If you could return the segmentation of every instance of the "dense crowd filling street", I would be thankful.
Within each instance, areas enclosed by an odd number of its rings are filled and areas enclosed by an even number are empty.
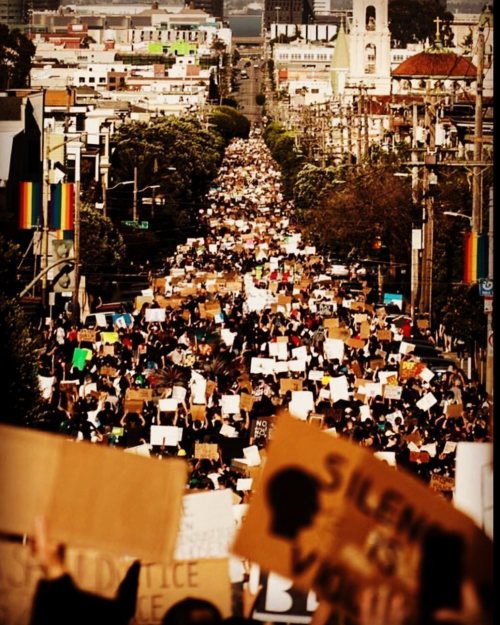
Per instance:
[[[355,275],[340,277],[331,262],[320,254],[295,221],[293,204],[283,197],[280,174],[258,129],[254,129],[247,140],[233,139],[199,217],[207,235],[189,238],[165,259],[163,271],[150,277],[150,286],[130,302],[123,302],[118,310],[96,309],[77,325],[65,311],[45,327],[45,346],[39,357],[39,379],[46,407],[43,419],[30,425],[68,438],[151,458],[181,457],[187,464],[186,493],[231,491],[236,526],[252,501],[279,421],[284,414],[335,437],[367,448],[397,471],[411,474],[445,499],[453,500],[457,447],[460,442],[491,442],[491,406],[484,387],[452,362],[437,367],[416,355],[435,345],[453,341],[441,328],[434,328],[378,302],[367,282]],[[231,576],[235,618],[247,612],[241,594],[243,580],[248,579],[246,559],[232,559]],[[145,604],[141,594],[138,623],[149,623]],[[200,554],[181,551],[175,557],[182,560]],[[136,588],[138,570],[131,570]]]
[[[279,171],[256,130],[249,139],[232,141],[218,176],[208,195],[209,207],[201,215],[210,235],[186,240],[165,263],[165,275],[151,277],[151,288],[136,298],[133,306],[106,315],[96,310],[94,328],[77,327],[62,315],[47,331],[46,348],[40,358],[40,379],[50,411],[51,428],[71,437],[155,455],[185,455],[192,465],[189,488],[234,488],[243,466],[232,463],[252,444],[263,450],[272,434],[273,416],[286,409],[299,419],[311,421],[333,436],[346,437],[371,449],[392,464],[411,470],[446,496],[452,491],[456,442],[490,440],[489,407],[483,386],[453,365],[437,373],[414,356],[415,344],[435,343],[436,331],[400,315],[388,314],[384,306],[367,303],[370,287],[350,292],[350,282],[333,276],[329,265],[305,239],[294,221],[293,206],[282,198]],[[196,443],[217,445],[219,458],[196,458]]]

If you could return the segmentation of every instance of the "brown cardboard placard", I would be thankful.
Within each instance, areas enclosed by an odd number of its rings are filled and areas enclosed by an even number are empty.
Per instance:
[[[196,442],[195,444],[194,457],[197,459],[203,459],[218,460],[219,456],[218,445],[215,443],[204,443]]]
[[[116,377],[117,373],[117,369],[113,367],[109,366],[102,366],[99,371],[99,374],[102,376]]]
[[[284,577],[306,591],[312,590],[327,600],[331,595],[332,574],[341,571],[343,580],[349,579],[349,587],[336,589],[334,600],[336,608],[356,619],[359,594],[364,588],[381,584],[404,596],[406,605],[416,613],[419,605],[419,579],[423,533],[417,537],[401,531],[401,516],[409,510],[426,528],[438,524],[444,531],[460,533],[464,545],[464,574],[478,584],[493,583],[493,544],[467,515],[456,509],[410,473],[396,471],[366,449],[341,437],[335,438],[299,420],[283,414],[279,417],[266,462],[241,527],[232,546],[232,552]],[[391,570],[383,572],[370,556],[374,537],[394,540],[401,557]],[[375,513],[386,497],[399,502],[398,512],[390,521],[380,520]],[[307,525],[298,524],[294,533],[289,532],[289,519],[307,511]],[[333,458],[336,469],[334,476],[326,469]],[[285,488],[297,494],[286,498],[280,496]],[[368,491],[373,506],[366,506]],[[324,531],[328,527],[336,527],[334,532]],[[305,502],[311,502],[304,511]]]
[[[97,331],[95,330],[87,329],[83,328],[78,331],[78,341],[83,342],[89,342],[93,343],[96,341],[96,337]]]
[[[76,443],[63,437],[22,428],[0,426],[0,470],[2,477],[0,484],[0,531],[13,534],[31,534],[35,516],[44,514],[53,539],[69,545],[99,549],[117,554],[127,554],[154,561],[170,561],[173,557],[182,499],[187,478],[187,467],[183,460],[175,458],[160,461],[131,454],[116,453],[113,449],[84,442]],[[120,476],[120,488],[109,488],[110,476]],[[151,497],[151,492],[163,493],[164,497]],[[123,522],[123,511],[127,510],[127,523]],[[146,531],[150,526],[158,529],[153,533]],[[142,488],[146,482],[149,488]]]
[[[360,338],[364,339],[368,339],[369,338],[371,334],[370,329],[370,324],[366,321],[360,324],[359,334]]]
[[[455,485],[455,481],[454,477],[433,473],[432,472],[430,482],[430,488],[435,491],[440,492],[453,492]]]
[[[284,395],[288,391],[298,391],[302,390],[303,386],[303,379],[287,378],[280,378],[280,395]]]
[[[351,311],[357,311],[361,312],[365,311],[365,303],[363,302],[356,301],[352,301],[350,307]]]
[[[430,327],[430,323],[428,319],[418,319],[416,322],[418,328],[424,330],[429,328]]]
[[[155,301],[153,296],[146,296],[142,295],[140,296],[136,296],[134,302],[134,307],[136,310],[140,310],[144,304],[151,304]]]
[[[165,291],[166,281],[165,277],[157,277],[153,279],[153,282],[152,287],[154,291],[155,292],[163,294]]]
[[[344,327],[329,327],[328,330],[328,338],[339,339],[345,341],[351,337],[350,333],[348,329]]]
[[[206,404],[190,404],[190,410],[191,416],[193,421],[197,420],[202,421],[206,421]]]
[[[361,349],[365,347],[366,341],[361,339],[353,338],[349,338],[344,341],[347,346],[352,348],[355,349]]]
[[[240,409],[249,412],[252,410],[254,401],[256,399],[250,394],[244,392],[240,394]]]
[[[462,416],[464,411],[464,408],[462,403],[458,403],[460,404],[449,404],[446,406],[445,413],[448,418],[456,418]]]
[[[224,617],[231,615],[231,591],[228,560],[224,559],[177,561],[173,564],[161,563],[143,563],[140,571],[137,598],[138,609],[134,618],[135,625],[150,625],[164,615],[170,606],[183,599],[192,596],[209,600],[217,606]],[[31,552],[30,546],[15,542],[1,541],[0,546],[0,558],[3,574],[2,593],[3,625],[28,625],[36,587],[43,575],[39,564]],[[79,589],[108,598],[114,598],[118,587],[132,561],[128,558],[93,550],[68,547],[65,554],[66,567]]]
[[[323,327],[328,330],[331,328],[336,328],[340,327],[340,322],[338,318],[324,318],[323,321]]]
[[[376,334],[378,340],[381,341],[392,341],[392,331],[388,330],[378,330]]]

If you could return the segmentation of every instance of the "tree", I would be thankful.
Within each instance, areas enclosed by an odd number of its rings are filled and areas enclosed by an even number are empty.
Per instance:
[[[353,168],[340,168],[332,177],[338,180],[343,175],[344,184],[333,184],[322,193],[320,204],[314,203],[310,208],[303,211],[305,224],[309,232],[316,233],[319,247],[326,252],[331,252],[345,257],[349,254],[355,254],[357,258],[380,260],[377,255],[377,250],[385,249],[390,253],[394,262],[408,264],[409,260],[411,229],[411,192],[409,185],[394,176],[394,167],[385,163],[371,165],[369,164]],[[374,245],[377,237],[380,237],[380,245]]]
[[[93,207],[87,204],[83,204],[80,209],[80,250],[81,272],[93,281],[98,282],[101,275],[109,273],[117,272],[125,259],[126,249],[123,238],[109,218],[105,217]]]
[[[17,29],[10,30],[5,24],[0,24],[0,89],[19,88],[27,86],[32,62],[36,49],[33,43]]]
[[[240,113],[233,107],[221,105],[212,109],[209,119],[209,123],[213,124],[220,134],[224,137],[226,144],[234,138],[247,138],[249,134],[251,125],[249,119]]]
[[[336,181],[338,171],[331,167],[324,169],[309,163],[299,170],[293,190],[293,194],[296,208],[300,211],[306,208],[310,208],[320,206],[322,201],[323,196],[330,193]]]
[[[452,35],[450,24],[453,20],[453,15],[446,10],[446,0],[394,0],[389,0],[388,12],[389,16],[389,27],[394,47],[405,47],[410,43],[424,43],[427,39],[431,44],[435,42],[436,34],[436,18],[440,18],[443,25],[441,32],[442,44],[451,45],[450,39]],[[414,19],[417,14],[419,19]]]
[[[2,347],[2,360],[3,366],[0,386],[2,390],[2,410],[0,414],[0,421],[6,423],[17,425],[25,424],[29,415],[39,409],[42,402],[38,382],[36,366],[38,349],[41,345],[37,338],[35,330],[28,321],[16,297],[14,297],[16,281],[16,268],[20,259],[20,250],[17,245],[7,240],[0,233],[0,339]]]

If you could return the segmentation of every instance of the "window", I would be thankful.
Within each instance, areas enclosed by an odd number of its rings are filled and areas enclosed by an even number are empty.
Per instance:
[[[365,19],[365,29],[368,31],[372,31],[376,30],[376,11],[374,6],[371,5],[366,8]]]

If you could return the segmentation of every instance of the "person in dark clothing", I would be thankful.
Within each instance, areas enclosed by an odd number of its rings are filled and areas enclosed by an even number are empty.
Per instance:
[[[30,543],[32,552],[40,564],[44,577],[37,584],[31,610],[29,625],[128,625],[136,611],[140,566],[140,562],[136,560],[130,566],[118,587],[115,597],[111,599],[80,589],[65,568],[64,546],[50,541],[48,535],[45,519],[39,516],[34,523],[35,531]]]

